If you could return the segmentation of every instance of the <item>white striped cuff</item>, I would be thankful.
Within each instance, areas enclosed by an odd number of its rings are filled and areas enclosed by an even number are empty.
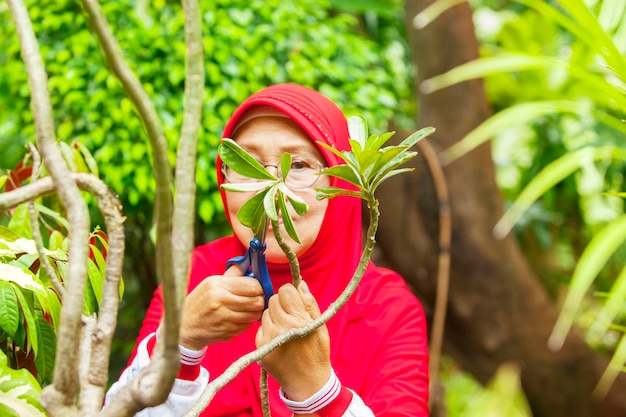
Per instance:
[[[303,402],[298,402],[290,400],[287,398],[282,388],[278,391],[281,399],[290,411],[296,414],[312,414],[320,410],[328,405],[339,395],[342,386],[334,371],[331,368],[331,374],[329,379],[321,389]]]
[[[198,350],[194,350],[186,348],[179,344],[180,362],[183,365],[187,365],[192,366],[200,364],[205,355],[207,350],[206,346],[202,349]],[[159,326],[156,332],[156,340],[158,341],[160,337],[161,326]]]

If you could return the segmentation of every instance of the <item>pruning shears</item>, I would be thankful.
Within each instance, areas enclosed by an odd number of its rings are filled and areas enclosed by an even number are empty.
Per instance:
[[[237,265],[241,270],[245,276],[251,277],[257,279],[261,285],[264,293],[265,303],[265,308],[268,307],[269,298],[274,294],[273,287],[268,272],[265,255],[266,246],[265,239],[267,230],[269,223],[269,219],[265,216],[264,224],[254,236],[251,240],[247,252],[242,256],[233,257],[226,264],[226,271],[233,265]]]

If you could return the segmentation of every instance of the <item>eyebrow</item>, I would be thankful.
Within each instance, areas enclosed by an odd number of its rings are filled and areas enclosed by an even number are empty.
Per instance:
[[[280,151],[281,156],[284,153],[289,153],[293,155],[305,156],[312,157],[319,160],[318,155],[319,149],[313,145],[313,147],[310,147],[302,145],[285,145],[278,148],[275,150]],[[259,150],[263,148],[263,146],[254,144],[245,144],[242,148],[247,152],[253,154],[258,154]]]

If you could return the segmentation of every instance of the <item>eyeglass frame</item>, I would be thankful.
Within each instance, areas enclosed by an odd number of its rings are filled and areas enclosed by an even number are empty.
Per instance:
[[[314,181],[310,184],[306,186],[301,186],[297,187],[289,184],[285,181],[285,183],[289,188],[298,189],[302,189],[311,188],[318,180],[322,171],[327,168],[325,164],[314,158],[307,157],[298,155],[294,155],[292,160],[296,158],[315,162],[318,167],[318,171],[316,172]],[[255,158],[255,159],[263,168],[267,170],[267,167],[272,167],[276,169],[278,178],[282,180],[282,173],[279,165],[275,164],[267,164],[264,162]],[[229,167],[222,160],[221,170],[225,181],[232,184],[236,184],[238,182],[231,182],[228,177],[226,171]],[[243,182],[247,183],[260,182],[264,180],[255,178],[248,177],[244,177],[249,180]]]

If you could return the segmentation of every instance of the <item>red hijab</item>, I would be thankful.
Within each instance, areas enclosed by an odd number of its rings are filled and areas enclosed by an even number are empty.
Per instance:
[[[360,199],[352,197],[339,197],[330,199],[318,237],[312,246],[299,258],[302,276],[308,283],[323,311],[338,295],[345,287],[357,266],[361,251],[361,238],[362,232]],[[269,106],[281,112],[297,123],[318,147],[322,153],[328,166],[332,166],[344,163],[338,157],[321,146],[316,142],[322,142],[340,150],[350,150],[347,123],[343,112],[330,100],[318,92],[303,86],[292,84],[281,84],[268,87],[245,100],[235,111],[225,127],[223,137],[230,137],[246,112],[255,106]],[[268,268],[275,289],[291,281],[291,276],[288,264],[269,264]],[[224,180],[221,168],[223,162],[218,158],[216,164],[218,184],[222,184]],[[355,188],[344,181],[331,177],[331,185],[346,188]],[[228,212],[224,190],[220,190],[226,214]],[[327,275],[332,272],[333,280]]]

